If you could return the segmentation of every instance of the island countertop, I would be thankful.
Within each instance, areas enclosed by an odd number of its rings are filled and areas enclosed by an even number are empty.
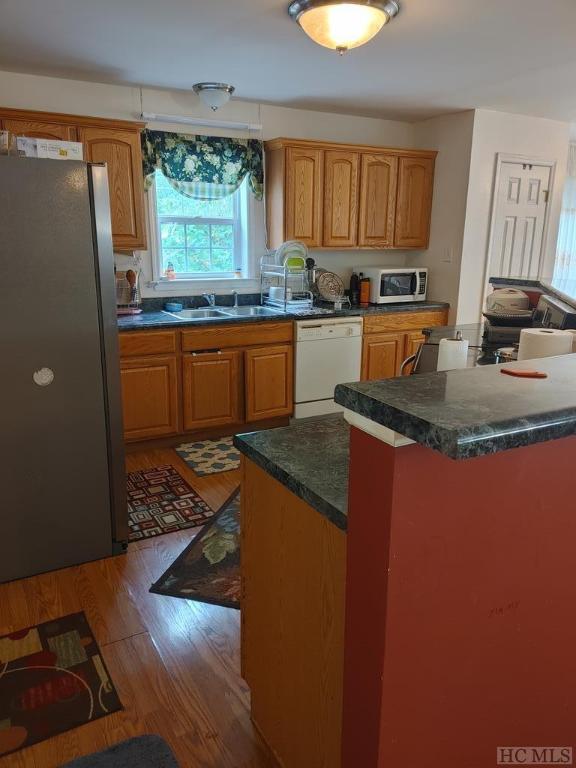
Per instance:
[[[338,385],[335,395],[336,402],[361,416],[454,459],[465,459],[565,437],[576,434],[576,354],[494,366],[417,375],[387,380]],[[501,368],[535,369],[548,373],[547,379],[521,379],[501,374]]]
[[[349,442],[349,427],[341,413],[301,420],[291,426],[234,436],[234,444],[242,453],[342,530],[347,530]]]

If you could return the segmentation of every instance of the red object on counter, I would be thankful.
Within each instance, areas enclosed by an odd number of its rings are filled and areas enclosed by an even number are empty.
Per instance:
[[[512,369],[502,368],[500,373],[513,377],[521,378],[540,379],[547,379],[548,375],[547,373],[535,370],[519,369]]]

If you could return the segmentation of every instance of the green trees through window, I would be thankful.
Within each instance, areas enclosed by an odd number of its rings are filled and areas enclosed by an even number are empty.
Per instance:
[[[233,195],[219,200],[198,200],[186,197],[172,188],[160,171],[155,173],[156,209],[158,222],[161,269],[163,275],[171,264],[177,275],[219,274],[233,273],[241,260],[236,252],[239,239],[240,219],[239,191]]]

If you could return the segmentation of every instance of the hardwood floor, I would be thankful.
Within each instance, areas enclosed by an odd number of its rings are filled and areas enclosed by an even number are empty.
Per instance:
[[[0,586],[0,635],[81,610],[85,611],[124,706],[124,710],[1,759],[0,768],[54,768],[70,760],[140,734],[155,733],[164,737],[170,744],[182,768],[273,768],[276,764],[253,727],[249,714],[249,691],[240,677],[240,615],[238,611],[149,593],[149,586],[159,577],[193,537],[188,530],[130,544],[128,554]],[[198,479],[171,448],[129,454],[127,460],[128,471],[172,463],[214,509],[218,510],[239,482],[239,470]]]

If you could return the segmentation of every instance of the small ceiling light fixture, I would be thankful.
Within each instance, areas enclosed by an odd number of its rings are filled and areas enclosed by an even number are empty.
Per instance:
[[[193,90],[208,107],[215,111],[227,103],[234,92],[235,88],[229,84],[213,82],[204,82],[193,85]]]
[[[399,3],[395,0],[380,1],[376,0],[293,0],[288,9],[288,13],[302,28],[309,37],[319,44],[343,54],[349,49],[358,47],[368,42],[399,12]]]

